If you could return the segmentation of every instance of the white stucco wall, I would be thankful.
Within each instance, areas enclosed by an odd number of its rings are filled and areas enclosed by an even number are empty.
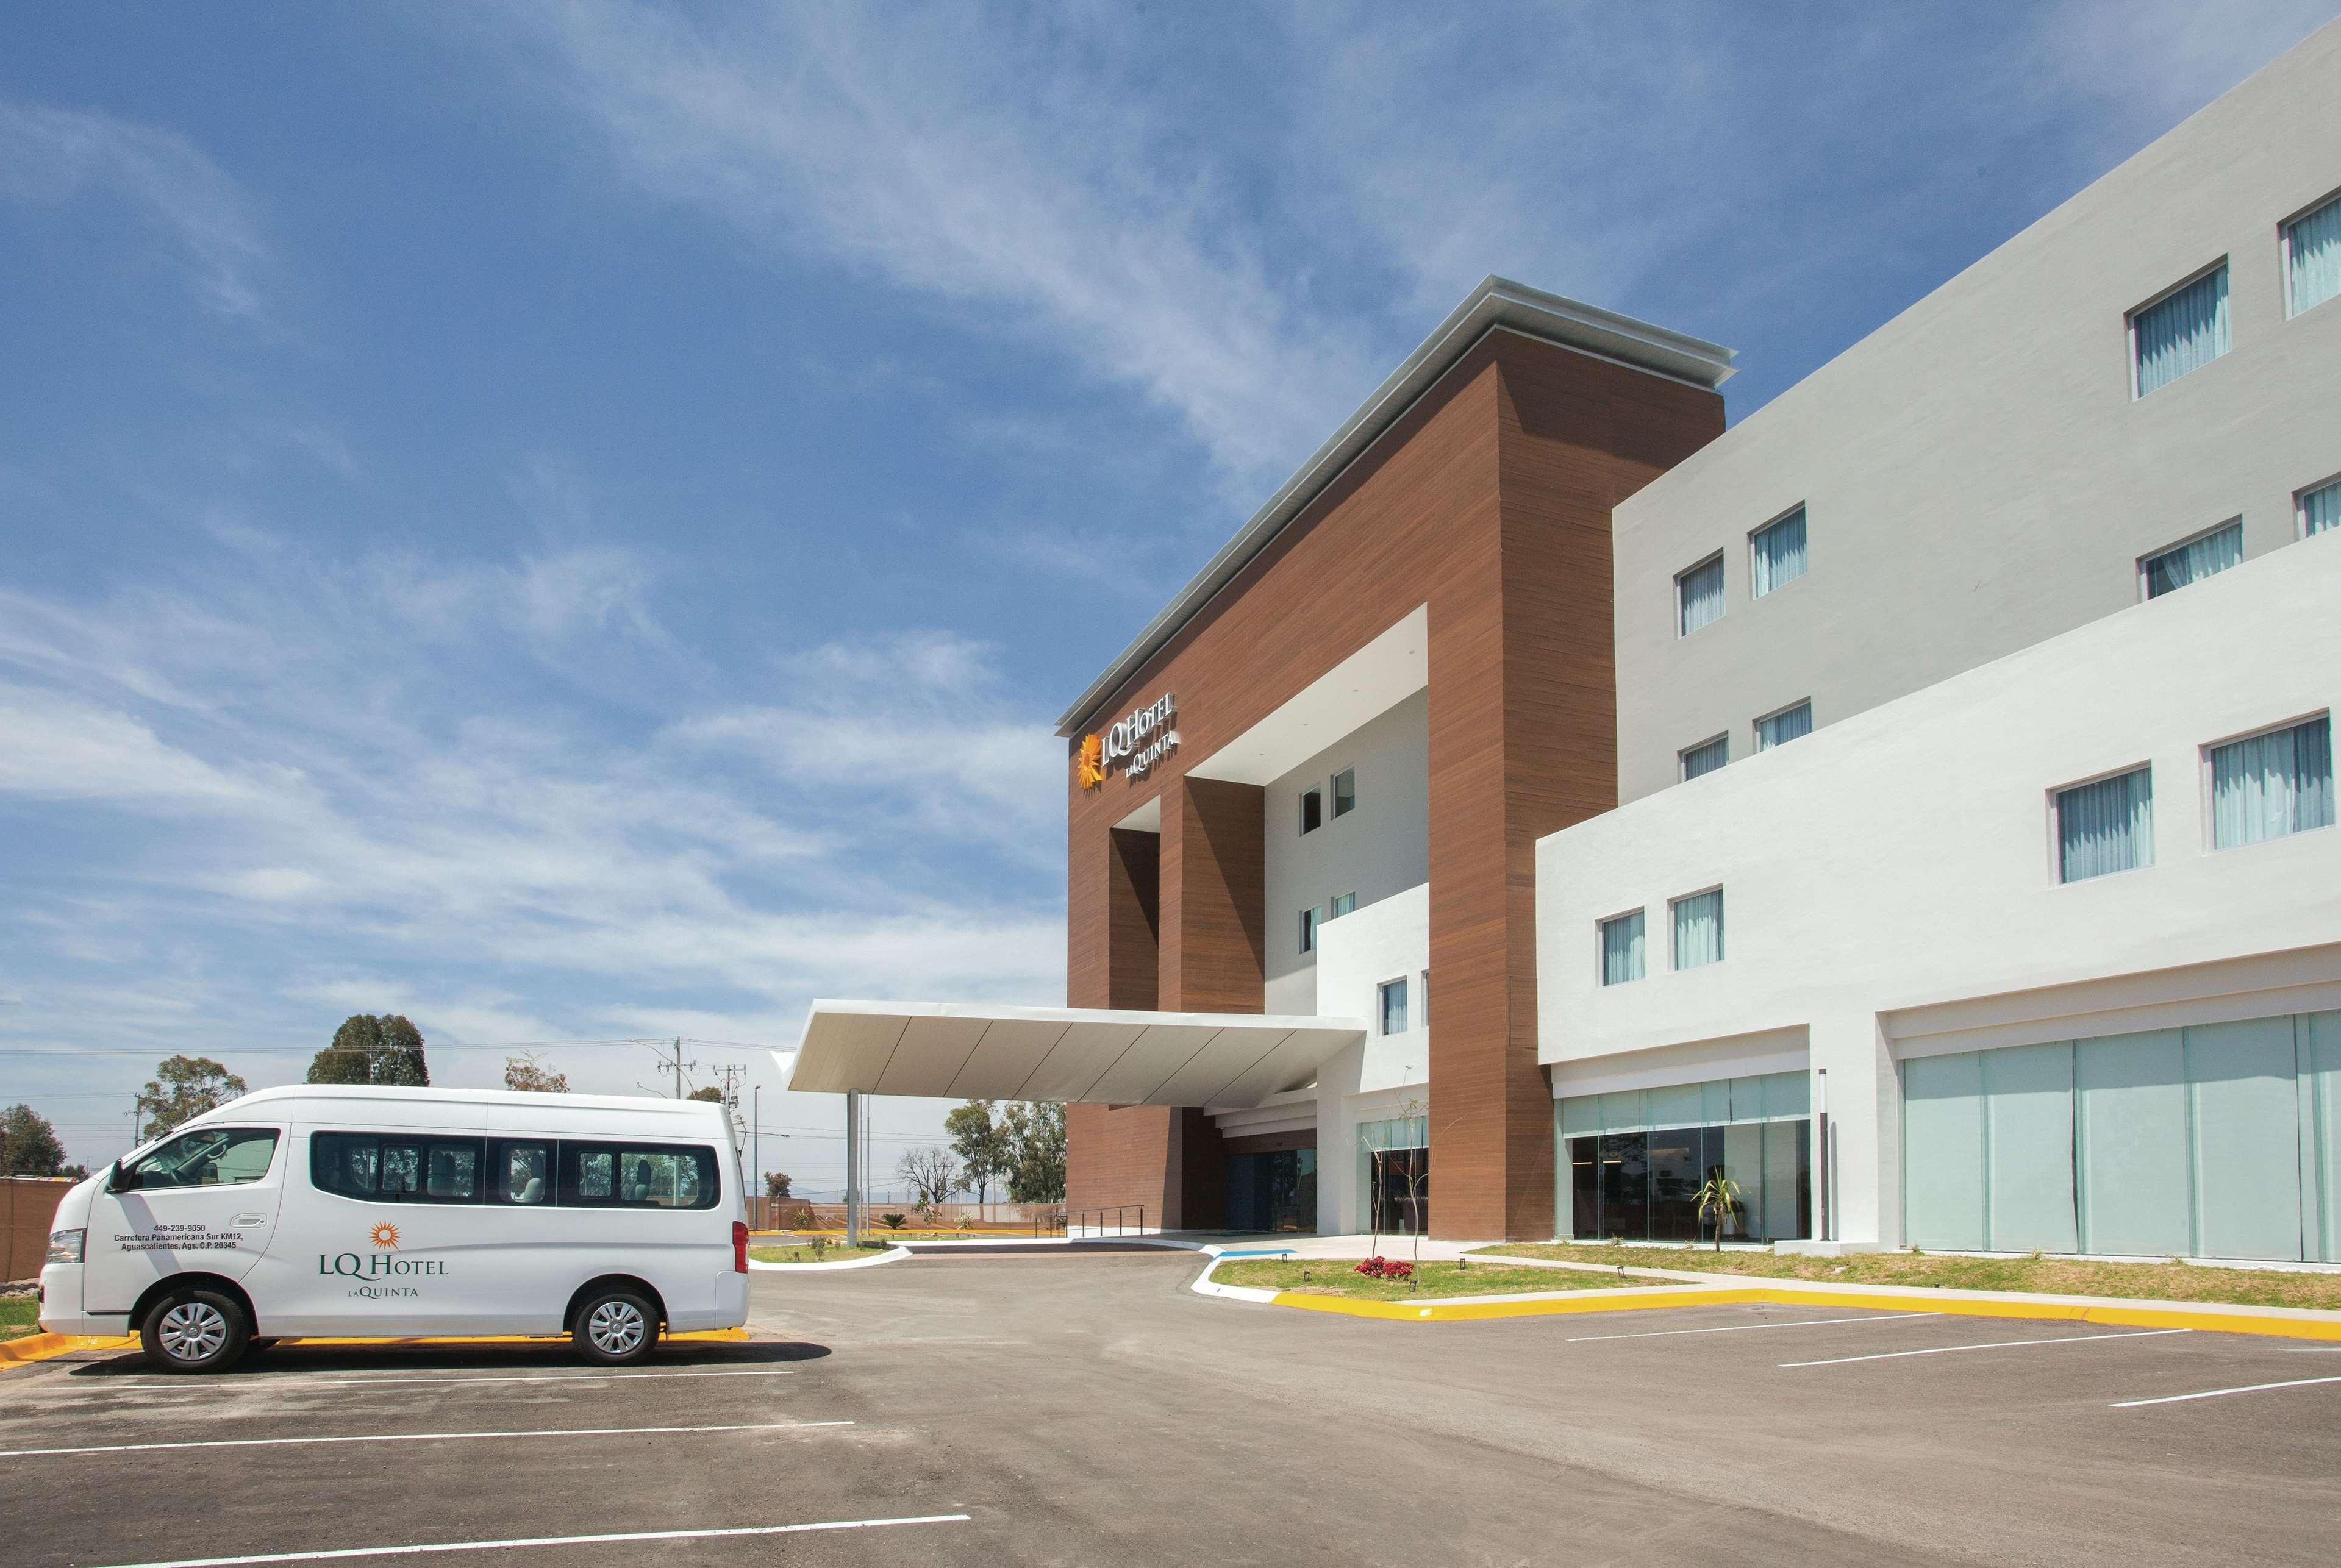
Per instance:
[[[1537,853],[1540,1058],[1579,1084],[1667,1058],[1729,1061],[1731,1039],[1770,1053],[1804,1034],[1812,1067],[1829,1069],[1828,1101],[1839,1132],[1839,1236],[1898,1242],[1898,1009],[1956,1018],[1960,1000],[2101,981],[2082,998],[1971,1008],[1964,1027],[2038,1013],[2040,1039],[2118,1032],[2125,1007],[2177,1007],[2251,957],[2341,942],[2341,828],[2218,851],[2210,849],[2204,746],[2336,707],[2341,693],[2341,533],[2326,533],[2090,624],[1539,841]],[[2060,886],[2054,868],[2051,790],[2150,760],[2157,851],[2153,867]],[[1668,972],[1669,898],[1718,884],[1726,890],[1726,959],[1686,973]],[[1646,908],[1649,961],[1643,980],[1602,987],[1594,967],[1597,920],[1637,906]],[[2286,979],[2341,984],[2341,957],[2325,954]]]
[[[1384,981],[1403,977],[1410,980],[1410,1026],[1406,1033],[1384,1037],[1376,1032],[1325,1064],[1318,1077],[1319,1227],[1320,1234],[1350,1234],[1362,1227],[1364,1196],[1357,1176],[1358,1123],[1399,1116],[1405,1100],[1428,1098],[1430,1033],[1420,995],[1421,977],[1429,966],[1429,888],[1420,882],[1325,927],[1316,971],[1318,997],[1339,1016],[1373,1018],[1378,1028],[1377,988]]]
[[[2293,492],[2341,471],[2341,300],[2286,319],[2277,226],[2341,185],[2341,22],[2334,23],[1628,500],[1614,513],[1620,799],[1629,801],[1676,784],[1678,750],[1728,731],[1734,765],[1753,754],[1753,719],[1809,696],[1822,727],[2136,603],[2139,557],[2240,515],[2247,560],[2294,540]],[[2126,314],[2225,256],[2228,259],[2233,352],[2142,399],[2131,398]],[[1808,510],[1808,575],[1759,600],[1750,599],[1748,533],[1801,502]],[[1683,639],[1676,636],[1674,575],[1720,550],[1727,577],[1725,616]]]
[[[1263,870],[1266,893],[1265,1011],[1299,1016],[1329,1013],[1320,996],[1317,958],[1299,952],[1299,914],[1303,908],[1326,905],[1338,894],[1355,891],[1360,913],[1397,892],[1423,884],[1428,878],[1428,693],[1417,691],[1266,787]],[[1331,817],[1330,778],[1350,767],[1357,772],[1357,807],[1338,819]],[[1304,837],[1300,831],[1300,795],[1310,787],[1325,791],[1324,825]]]

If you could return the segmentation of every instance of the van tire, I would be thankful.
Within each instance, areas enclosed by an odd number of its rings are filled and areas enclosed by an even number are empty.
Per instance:
[[[174,1374],[220,1373],[234,1364],[245,1351],[251,1331],[242,1305],[227,1294],[204,1288],[183,1288],[165,1295],[153,1305],[139,1327],[145,1358],[158,1370]]]
[[[649,1357],[658,1338],[658,1315],[652,1304],[639,1292],[620,1286],[593,1292],[578,1305],[572,1332],[573,1344],[582,1358],[597,1365],[618,1366],[636,1364]]]

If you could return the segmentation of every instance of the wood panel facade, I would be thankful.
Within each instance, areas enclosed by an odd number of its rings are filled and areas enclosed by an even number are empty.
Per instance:
[[[1092,717],[1099,727],[1170,690],[1178,693],[1180,749],[1143,780],[1118,774],[1092,791],[1069,779],[1068,1005],[1114,1006],[1137,991],[1128,928],[1132,849],[1115,826],[1155,795],[1161,799],[1156,1004],[1168,1010],[1261,1010],[1263,816],[1259,788],[1184,777],[1183,765],[1206,759],[1419,605],[1428,617],[1430,950],[1439,1011],[1431,1037],[1432,1229],[1444,1237],[1549,1236],[1554,1228],[1550,1089],[1535,1055],[1534,840],[1616,804],[1616,743],[1609,521],[1612,507],[1722,432],[1720,395],[1507,330],[1486,334]],[[1208,1116],[1161,1109],[1074,1107],[1069,1124],[1069,1204],[1159,1204],[1167,1224],[1211,1225],[1224,1154]]]

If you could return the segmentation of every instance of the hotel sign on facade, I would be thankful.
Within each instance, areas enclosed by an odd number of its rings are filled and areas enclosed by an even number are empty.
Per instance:
[[[1175,693],[1165,693],[1152,703],[1109,727],[1103,733],[1086,736],[1077,754],[1077,774],[1082,788],[1099,789],[1117,767],[1124,768],[1131,779],[1142,778],[1178,747],[1180,738],[1173,725],[1177,713]]]

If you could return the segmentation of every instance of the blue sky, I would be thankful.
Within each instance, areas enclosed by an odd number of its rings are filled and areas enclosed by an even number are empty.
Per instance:
[[[1738,419],[2328,19],[2333,2],[2074,4],[2031,6],[1062,7],[248,6],[16,10],[0,28],[0,1101],[32,1100],[90,1160],[120,1151],[130,1093],[169,1050],[208,1052],[260,1083],[293,1079],[347,1012],[403,1010],[424,1028],[440,1082],[493,1083],[514,1044],[685,1036],[702,1075],[735,1061],[768,1085],[813,995],[1061,999],[1063,752],[1053,715],[1476,281],[1494,271],[1737,347]],[[834,1099],[775,1096],[764,1164],[833,1186],[842,1157]],[[644,1047],[546,1046],[577,1087],[625,1093],[652,1078]],[[883,1106],[882,1163],[936,1126],[935,1106]]]

